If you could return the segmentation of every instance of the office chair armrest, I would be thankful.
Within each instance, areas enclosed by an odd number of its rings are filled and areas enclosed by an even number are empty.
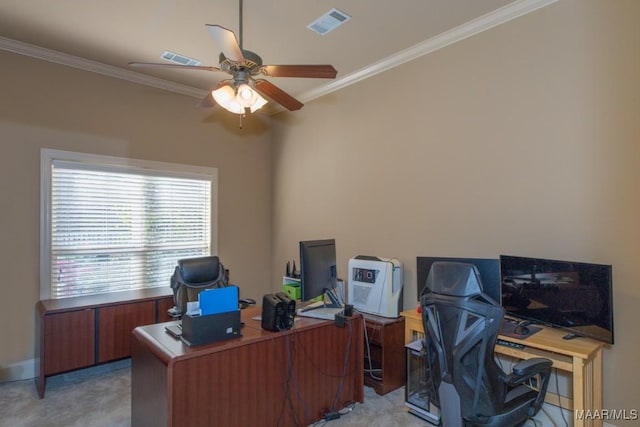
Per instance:
[[[522,384],[531,378],[539,374],[548,376],[552,363],[549,359],[541,358],[532,358],[530,359],[522,360],[513,366],[511,374],[507,375],[503,378],[504,382],[511,386]]]
[[[179,320],[181,317],[183,313],[175,306],[167,310],[167,312],[168,316],[172,318],[172,319]]]
[[[517,367],[519,372],[526,373],[528,377],[539,375],[538,394],[535,401],[529,408],[528,414],[531,418],[539,411],[543,404],[551,374],[552,361],[544,358],[534,358],[520,362],[514,366],[514,373]],[[522,368],[518,366],[522,364]]]
[[[239,298],[239,303],[240,309],[244,309],[249,307],[249,306],[257,304],[255,303],[257,302],[253,299],[249,298],[241,298],[240,300]]]
[[[517,363],[513,366],[512,371],[515,375],[522,376],[528,376],[539,373],[543,369],[550,368],[552,364],[551,360],[544,358],[533,358],[529,359],[523,360]]]

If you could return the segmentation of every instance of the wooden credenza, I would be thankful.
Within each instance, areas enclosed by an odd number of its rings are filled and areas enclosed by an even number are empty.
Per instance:
[[[123,358],[129,357],[131,353],[131,331],[138,326],[171,320],[166,313],[169,308],[173,306],[173,298],[170,287],[166,287],[71,298],[39,301],[36,306],[36,385],[40,399],[45,395],[46,377]]]
[[[303,426],[320,419],[330,410],[336,411],[353,402],[363,402],[363,323],[361,315],[354,315],[342,329],[335,322],[311,318],[297,318],[294,326],[290,331],[272,332],[262,329],[260,321],[253,319],[261,314],[261,308],[252,307],[241,311],[242,322],[241,337],[199,346],[189,347],[165,332],[165,327],[174,322],[137,327],[133,332],[132,347],[132,427],[265,426]]]
[[[603,419],[596,417],[585,419],[578,414],[584,414],[586,410],[597,411],[602,409],[602,351],[605,344],[601,342],[587,338],[578,338],[571,340],[565,340],[561,338],[567,333],[555,328],[543,327],[540,331],[522,340],[508,336],[499,335],[500,339],[523,345],[523,349],[500,345],[495,345],[495,353],[523,360],[535,357],[543,357],[551,360],[554,368],[567,372],[571,377],[573,394],[572,398],[563,396],[547,391],[545,402],[556,406],[575,411],[574,427],[602,427]],[[408,310],[401,313],[405,320],[405,342],[410,343],[425,336],[421,315],[415,310]]]

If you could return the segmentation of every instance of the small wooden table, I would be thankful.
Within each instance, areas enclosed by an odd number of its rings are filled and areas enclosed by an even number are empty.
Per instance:
[[[523,345],[523,349],[500,345],[495,346],[496,353],[523,360],[535,357],[543,357],[551,360],[555,368],[569,373],[572,377],[573,393],[573,398],[558,395],[547,391],[545,402],[557,406],[561,405],[565,409],[573,410],[576,415],[583,414],[585,410],[602,410],[602,350],[605,344],[601,342],[587,338],[578,338],[571,340],[565,340],[561,337],[567,334],[559,329],[543,327],[541,331],[522,340],[507,336],[499,335],[500,339]],[[405,342],[409,343],[424,336],[424,332],[421,315],[415,310],[408,310],[401,313],[405,320]],[[602,419],[584,419],[580,416],[574,416],[574,427],[600,427],[604,424]]]

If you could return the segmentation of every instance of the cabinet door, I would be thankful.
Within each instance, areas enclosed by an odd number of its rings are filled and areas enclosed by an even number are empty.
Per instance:
[[[44,350],[43,354],[44,360],[44,375],[49,375],[93,365],[95,361],[95,309],[90,309],[53,314],[44,315]]]
[[[98,309],[98,363],[99,363],[131,356],[131,333],[135,327],[155,323],[155,301],[143,301],[145,302],[123,304],[103,307]]]

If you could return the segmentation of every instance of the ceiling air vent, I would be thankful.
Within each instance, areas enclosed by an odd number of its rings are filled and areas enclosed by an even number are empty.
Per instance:
[[[321,35],[325,35],[344,23],[351,19],[351,17],[345,13],[335,8],[334,8],[307,26],[311,30]]]
[[[162,59],[175,63],[183,65],[200,65],[200,61],[192,58],[169,51],[165,51],[162,56]]]

